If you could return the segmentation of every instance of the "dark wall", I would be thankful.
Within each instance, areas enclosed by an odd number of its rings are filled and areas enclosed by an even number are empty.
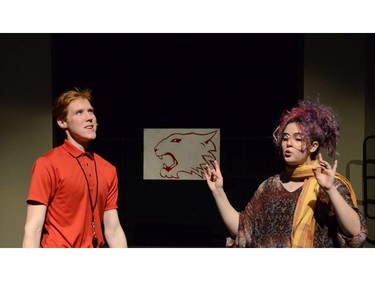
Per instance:
[[[279,170],[280,162],[272,143],[272,134],[282,111],[295,104],[303,95],[303,35],[299,34],[52,34],[54,96],[74,86],[93,88],[95,111],[99,122],[98,138],[95,143],[96,151],[116,165],[119,175],[119,214],[128,238],[129,247],[224,247],[227,234],[205,181],[161,181],[143,180],[143,128],[221,128],[221,166],[225,181],[225,188],[234,208],[242,210],[258,185],[267,177]],[[61,144],[62,136],[55,127],[55,145]]]

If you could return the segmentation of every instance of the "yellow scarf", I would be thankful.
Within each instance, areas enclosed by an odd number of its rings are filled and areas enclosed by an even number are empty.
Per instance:
[[[319,186],[312,170],[312,167],[318,165],[318,161],[316,160],[310,165],[305,165],[292,169],[287,169],[287,173],[291,173],[291,180],[299,180],[304,179],[304,184],[296,206],[293,221],[291,241],[292,247],[297,248],[312,248],[314,239],[315,223],[314,212],[318,194]],[[335,177],[341,180],[349,189],[354,206],[357,207],[357,200],[353,189],[349,181],[345,177],[338,173],[336,173]]]

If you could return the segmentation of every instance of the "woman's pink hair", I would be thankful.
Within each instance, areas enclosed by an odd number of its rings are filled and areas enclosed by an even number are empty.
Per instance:
[[[336,150],[337,148],[337,142],[340,135],[338,121],[338,115],[331,107],[315,102],[304,100],[299,101],[297,106],[295,106],[290,110],[283,112],[279,121],[279,125],[274,132],[274,142],[277,147],[281,147],[282,136],[286,126],[290,123],[296,123],[298,126],[303,137],[308,147],[315,141],[319,142],[319,147],[323,148],[332,159],[338,154]],[[314,160],[319,150],[319,149],[311,156]]]

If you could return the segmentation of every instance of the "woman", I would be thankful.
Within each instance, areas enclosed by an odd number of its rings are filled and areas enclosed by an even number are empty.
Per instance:
[[[319,152],[320,148],[324,149],[330,158],[334,159],[336,155],[337,141],[340,135],[336,116],[332,109],[324,105],[308,101],[300,101],[297,106],[283,113],[280,119],[280,124],[274,133],[274,143],[280,149],[285,165],[285,170],[267,179],[260,185],[243,211],[237,212],[230,203],[223,188],[223,179],[218,162],[214,162],[214,170],[206,165],[205,174],[208,185],[211,190],[222,218],[231,236],[227,238],[226,247],[304,247],[308,248],[333,247],[363,247],[367,237],[367,228],[365,219],[358,209],[355,194],[349,181],[344,177],[336,172],[337,160],[334,160],[333,165],[326,161]]]

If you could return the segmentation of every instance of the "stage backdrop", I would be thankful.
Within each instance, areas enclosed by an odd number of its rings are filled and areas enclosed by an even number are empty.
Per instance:
[[[224,247],[227,233],[207,184],[200,176],[200,164],[190,170],[185,166],[181,168],[180,157],[197,157],[197,148],[174,155],[165,151],[161,159],[156,156],[164,151],[156,144],[175,133],[196,135],[217,132],[207,144],[212,148],[216,146],[216,152],[210,151],[204,160],[220,159],[221,168],[224,178],[224,187],[231,202],[237,210],[243,209],[257,187],[264,179],[279,169],[279,159],[272,142],[272,134],[282,111],[295,104],[303,94],[303,34],[53,34],[52,41],[54,97],[62,91],[76,86],[93,90],[95,111],[99,124],[95,149],[117,167],[119,178],[119,213],[121,222],[127,234],[130,247]],[[55,126],[55,145],[61,144],[63,137]],[[195,139],[195,144],[200,143],[199,152],[206,145],[205,141]]]

